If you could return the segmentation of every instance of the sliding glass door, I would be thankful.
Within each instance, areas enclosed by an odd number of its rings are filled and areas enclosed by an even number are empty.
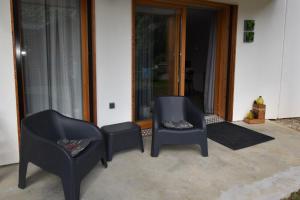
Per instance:
[[[84,100],[88,94],[88,88],[84,88],[83,83],[87,78],[85,72],[88,64],[83,56],[85,50],[84,48],[86,39],[82,37],[83,31],[86,28],[82,20],[83,18],[82,6],[85,1],[79,0],[17,0],[19,17],[18,15],[20,38],[20,50],[19,48],[22,81],[24,112],[24,116],[47,109],[54,109],[68,116],[80,119],[87,119],[86,108]]]
[[[177,9],[146,6],[137,6],[135,14],[135,114],[135,121],[141,121],[150,120],[152,116],[152,108],[154,103],[155,97],[159,96],[174,95],[178,95],[178,76],[179,54],[179,35],[180,19],[179,12]]]

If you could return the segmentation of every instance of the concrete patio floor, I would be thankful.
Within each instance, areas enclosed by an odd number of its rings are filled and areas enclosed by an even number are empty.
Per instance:
[[[247,125],[241,122],[239,124],[277,138],[275,140],[240,150],[234,151],[214,142],[209,139],[209,157],[205,158],[200,155],[198,146],[164,146],[161,150],[159,157],[155,158],[150,157],[151,137],[144,138],[145,148],[143,155],[139,150],[133,150],[116,154],[106,170],[99,163],[83,181],[81,185],[81,199],[88,200],[210,200],[218,199],[239,200],[247,199],[270,200],[281,199],[300,188],[300,132],[269,121],[264,125]],[[27,188],[23,190],[17,188],[18,170],[18,165],[12,165],[0,168],[0,199],[17,200],[21,199],[36,200],[64,200],[60,179],[30,164],[27,176]]]

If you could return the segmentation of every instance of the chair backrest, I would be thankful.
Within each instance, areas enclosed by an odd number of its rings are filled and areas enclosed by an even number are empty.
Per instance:
[[[39,136],[49,140],[56,141],[62,138],[64,138],[63,128],[61,124],[59,119],[64,117],[55,111],[51,110],[46,110],[41,112],[40,112],[27,117],[26,118],[22,120],[22,126],[24,126],[35,134]]]
[[[165,120],[170,121],[177,121],[184,120],[186,117],[186,110],[185,105],[186,99],[185,97],[173,96],[167,96],[163,97],[157,97],[156,101],[155,102],[156,106],[155,109],[159,109],[160,116],[160,120],[163,121]]]

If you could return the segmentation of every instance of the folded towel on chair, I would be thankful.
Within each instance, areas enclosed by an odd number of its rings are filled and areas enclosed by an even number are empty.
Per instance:
[[[178,129],[190,129],[194,127],[192,124],[184,120],[179,120],[181,121],[163,121],[162,123],[165,128]]]
[[[84,150],[90,143],[93,140],[89,139],[71,140],[66,139],[62,139],[62,140],[57,141],[57,144],[61,146],[73,157],[74,157]]]

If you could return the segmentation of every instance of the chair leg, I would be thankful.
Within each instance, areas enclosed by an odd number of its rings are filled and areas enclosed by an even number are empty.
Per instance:
[[[108,149],[107,154],[107,161],[112,161],[112,155],[113,157],[112,149]]]
[[[108,167],[107,162],[105,158],[101,158],[101,161],[105,168],[107,168]]]
[[[207,157],[208,157],[208,151],[207,138],[205,138],[200,141],[201,152],[202,156]]]
[[[112,161],[113,153],[113,145],[112,147],[113,142],[111,138],[109,137],[107,141],[106,148],[107,146],[106,153],[106,160],[108,161]]]
[[[68,178],[64,177],[63,179],[62,177],[63,191],[64,189],[65,200],[79,200],[80,198],[80,181],[77,181],[73,178]]]
[[[19,168],[19,182],[18,187],[22,189],[24,189],[26,186],[26,178],[28,163],[29,162],[23,159],[20,159]]]
[[[141,133],[140,136],[139,135],[140,139],[140,140],[139,144],[141,152],[142,152],[143,154],[144,150],[143,137]]]
[[[152,139],[151,152],[151,156],[154,157],[158,157],[159,153],[159,148],[161,147],[157,144],[155,144],[155,143]]]

